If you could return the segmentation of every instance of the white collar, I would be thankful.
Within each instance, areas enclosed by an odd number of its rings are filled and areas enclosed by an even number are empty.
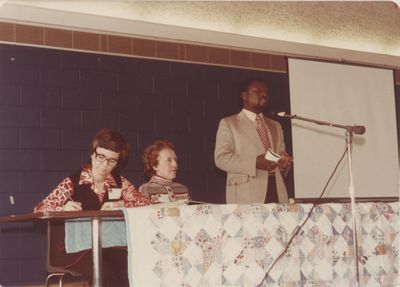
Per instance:
[[[242,110],[249,119],[253,122],[255,122],[255,121],[257,114],[253,112],[243,108]],[[263,118],[263,114],[262,113],[258,114]]]

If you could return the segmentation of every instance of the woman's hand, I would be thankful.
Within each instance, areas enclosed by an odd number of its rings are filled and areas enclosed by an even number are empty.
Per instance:
[[[106,202],[102,205],[101,210],[111,210],[119,208],[123,208],[124,206],[124,201],[122,200],[118,200],[120,201],[116,201]]]
[[[82,211],[82,204],[80,202],[72,201],[67,201],[65,205],[64,205],[62,210],[65,211]]]

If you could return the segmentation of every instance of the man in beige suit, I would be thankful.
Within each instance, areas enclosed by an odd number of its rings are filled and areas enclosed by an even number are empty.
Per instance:
[[[256,78],[250,78],[244,82],[241,92],[241,97],[243,101],[243,109],[239,113],[221,120],[217,132],[214,158],[217,167],[227,172],[226,193],[226,203],[251,203],[288,202],[288,196],[283,177],[290,168],[292,158],[286,153],[282,129],[279,123],[268,118],[262,114],[269,102],[268,90],[263,80]],[[281,156],[278,162],[265,159],[266,151],[269,149]],[[260,129],[260,124],[264,130],[264,140]]]

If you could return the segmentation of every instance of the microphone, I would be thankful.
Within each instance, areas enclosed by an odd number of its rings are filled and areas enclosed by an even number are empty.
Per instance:
[[[273,114],[277,116],[286,118],[295,119],[311,122],[312,122],[319,125],[325,125],[340,128],[342,128],[352,132],[355,134],[361,135],[365,133],[367,131],[366,130],[365,126],[355,125],[351,126],[347,126],[326,122],[325,122],[313,119],[306,118],[295,115],[291,115],[285,112],[274,112]]]
[[[355,125],[350,127],[352,131],[356,134],[361,135],[365,133],[366,132],[366,128],[363,126],[357,126]]]

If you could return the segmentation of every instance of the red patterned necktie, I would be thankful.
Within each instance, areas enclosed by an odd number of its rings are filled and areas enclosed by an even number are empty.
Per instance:
[[[261,140],[266,152],[270,147],[271,149],[271,143],[268,134],[267,130],[263,122],[263,120],[262,116],[258,115],[257,115],[255,120],[256,122],[256,129],[259,136]]]

